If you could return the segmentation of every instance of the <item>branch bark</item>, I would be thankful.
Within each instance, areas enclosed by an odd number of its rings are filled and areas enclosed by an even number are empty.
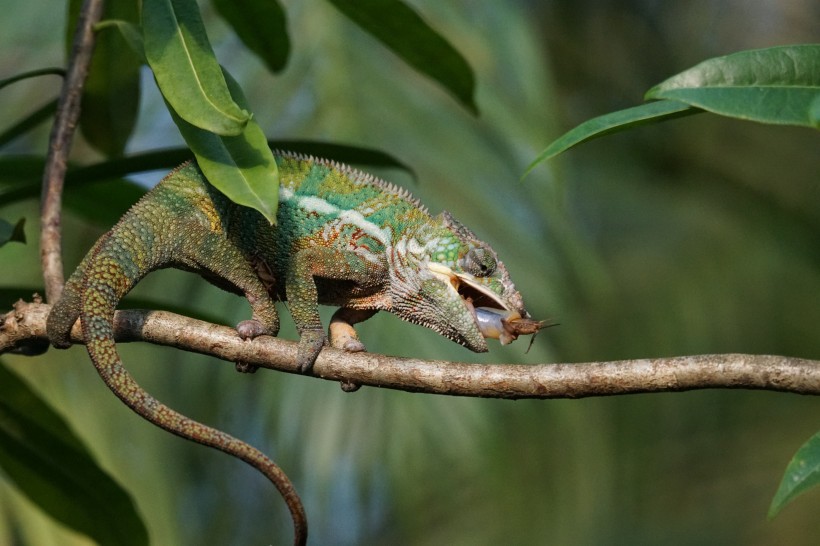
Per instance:
[[[320,355],[313,369],[314,376],[348,385],[365,385],[424,393],[512,399],[531,398],[572,398],[719,388],[768,390],[820,396],[820,361],[769,355],[723,354],[568,364],[517,365],[509,364],[484,365],[400,358],[368,353],[347,353],[327,347]],[[296,343],[266,336],[250,341],[242,341],[233,329],[161,311],[118,311],[115,317],[115,331],[118,342],[144,341],[216,357],[231,362],[239,362],[296,374]],[[0,354],[13,350],[33,354],[42,351],[46,344],[45,322],[50,306],[19,301],[0,326]],[[80,328],[76,324],[71,336],[76,343],[82,343]]]
[[[88,71],[95,42],[94,25],[100,20],[103,9],[103,0],[84,0],[81,10],[73,42],[66,75],[63,82],[54,124],[51,132],[42,185],[40,250],[47,300],[55,303],[60,297],[64,284],[63,264],[61,258],[61,201],[68,156],[79,116],[83,87]]]

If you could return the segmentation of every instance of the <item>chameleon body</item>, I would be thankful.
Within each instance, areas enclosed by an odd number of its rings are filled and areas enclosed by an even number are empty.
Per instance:
[[[277,225],[271,226],[257,211],[233,203],[211,186],[192,162],[179,167],[140,200],[91,250],[66,284],[63,294],[48,317],[48,334],[55,347],[68,347],[73,323],[80,317],[85,344],[96,367],[108,387],[138,414],[173,433],[235,455],[261,470],[281,490],[297,526],[297,543],[306,540],[305,514],[289,480],[263,453],[222,432],[196,422],[166,407],[144,391],[124,368],[115,347],[112,322],[117,303],[146,274],[160,268],[173,267],[196,272],[219,287],[246,297],[252,308],[252,318],[236,325],[242,338],[278,334],[279,318],[274,303],[285,300],[300,334],[297,361],[300,371],[309,371],[325,343],[350,351],[365,350],[352,327],[382,309],[410,322],[426,326],[474,351],[487,351],[485,335],[507,342],[542,327],[528,316],[521,297],[494,251],[446,212],[433,216],[404,190],[343,164],[285,152],[275,153],[281,182]],[[339,306],[326,335],[319,318],[318,303]]]

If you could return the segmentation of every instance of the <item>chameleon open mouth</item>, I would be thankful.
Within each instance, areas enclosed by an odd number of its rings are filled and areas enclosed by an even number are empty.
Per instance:
[[[518,311],[510,308],[495,294],[485,287],[471,275],[464,273],[456,273],[446,266],[436,263],[428,263],[428,267],[435,276],[449,285],[462,299],[470,311],[481,334],[486,338],[499,339],[503,346],[517,339],[519,335],[527,335],[535,333],[546,325],[544,321],[537,321],[522,317]]]

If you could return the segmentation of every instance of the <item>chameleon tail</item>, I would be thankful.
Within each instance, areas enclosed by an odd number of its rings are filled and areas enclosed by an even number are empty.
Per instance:
[[[141,275],[133,275],[134,271],[123,270],[123,250],[115,241],[116,250],[105,244],[98,246],[96,254],[89,262],[85,274],[80,316],[87,349],[96,368],[106,385],[131,409],[150,422],[180,437],[215,448],[244,461],[263,473],[277,488],[288,506],[293,521],[295,533],[294,544],[305,545],[307,538],[307,520],[301,501],[288,477],[273,461],[262,452],[246,443],[223,432],[190,419],[161,403],[145,391],[124,367],[115,347],[113,327],[113,315],[118,302],[133,286]]]

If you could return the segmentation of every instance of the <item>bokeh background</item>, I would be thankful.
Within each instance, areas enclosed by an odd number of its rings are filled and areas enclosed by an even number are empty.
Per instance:
[[[743,49],[820,41],[820,5],[815,1],[759,2],[717,0],[671,3],[637,0],[607,3],[598,0],[409,2],[465,55],[477,74],[480,117],[474,118],[437,86],[418,75],[324,2],[289,0],[285,5],[294,49],[285,72],[272,77],[203,3],[216,54],[240,82],[269,137],[319,139],[381,148],[413,167],[417,179],[397,170],[377,173],[409,188],[436,212],[446,208],[497,249],[535,316],[561,322],[538,336],[528,354],[525,341],[477,356],[421,328],[381,314],[360,327],[363,340],[373,352],[476,362],[570,362],[720,352],[772,353],[820,359],[820,137],[808,129],[764,126],[700,114],[586,143],[519,180],[528,164],[555,136],[592,116],[638,104],[648,87],[707,58]],[[251,442],[273,456],[290,475],[307,505],[312,544],[816,544],[820,531],[820,490],[810,491],[769,522],[765,514],[790,456],[820,427],[820,400],[796,395],[739,391],[693,392],[565,401],[491,401],[429,396],[365,388],[347,395],[334,383],[267,372],[240,376],[225,362],[144,345],[121,346],[124,362],[148,390],[176,409]],[[291,533],[284,505],[267,482],[240,462],[161,432],[135,416],[104,388],[81,347],[37,358],[3,357],[66,417],[111,473],[132,492],[156,544],[287,544]],[[10,0],[0,21],[0,77],[64,62],[61,2]],[[135,294],[218,314],[229,325],[247,316],[247,304],[187,274],[167,270],[147,277]],[[89,541],[44,517],[0,475],[0,544],[85,544]],[[8,245],[0,250],[0,287],[40,287],[37,245],[37,203],[0,204],[0,218],[28,217],[29,245]],[[130,153],[182,143],[146,73],[139,127],[128,148]],[[58,78],[39,78],[0,90],[0,122],[4,127],[57,94]],[[105,228],[69,214],[65,220],[65,265],[71,269]],[[2,149],[3,154],[45,154],[48,126]],[[71,157],[80,163],[101,158],[79,139]],[[155,183],[163,173],[139,177],[142,183]],[[282,336],[296,338],[287,318]]]

